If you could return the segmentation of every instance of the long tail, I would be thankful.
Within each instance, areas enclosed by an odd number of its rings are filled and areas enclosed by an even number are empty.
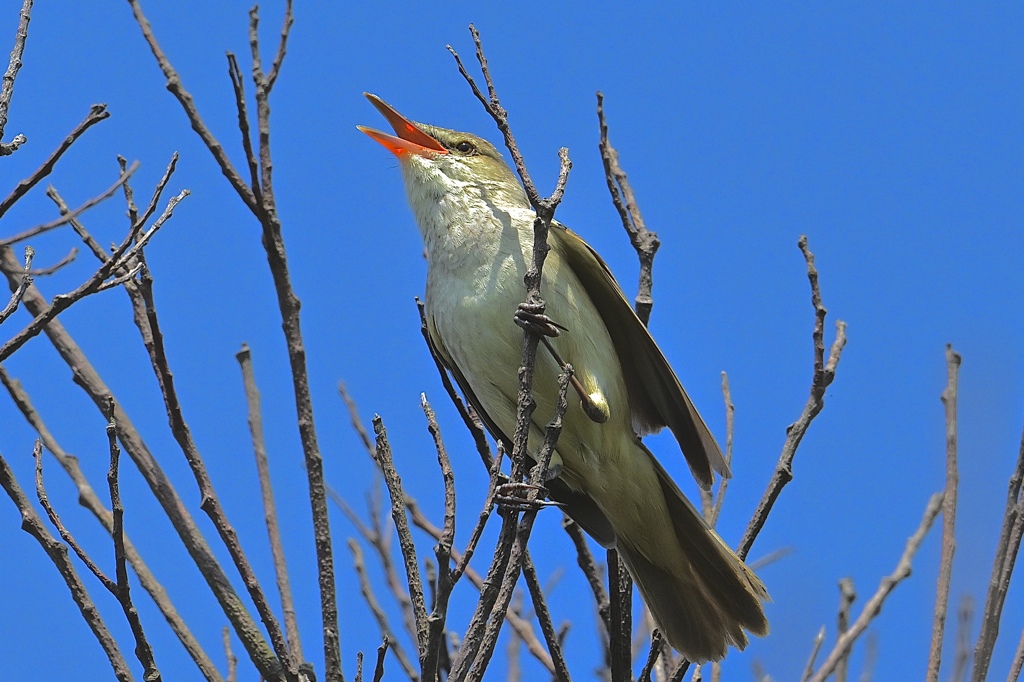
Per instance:
[[[648,453],[655,467],[678,543],[679,554],[645,546],[619,534],[616,545],[662,633],[673,647],[694,662],[723,659],[730,644],[742,650],[748,642],[745,630],[761,637],[770,630],[761,604],[770,598],[764,585],[707,524],[653,456]],[[670,566],[652,559],[666,555],[683,557]]]

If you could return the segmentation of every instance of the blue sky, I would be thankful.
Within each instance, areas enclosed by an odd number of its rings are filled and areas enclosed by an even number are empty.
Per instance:
[[[408,490],[438,519],[442,485],[418,400],[422,390],[437,409],[455,466],[462,545],[485,491],[485,474],[441,387],[420,335],[413,297],[422,292],[425,264],[394,160],[353,126],[383,124],[360,93],[374,91],[412,118],[501,139],[443,48],[449,42],[471,61],[470,21],[480,28],[496,82],[534,179],[545,192],[555,184],[558,146],[568,146],[574,166],[559,217],[604,255],[629,296],[635,292],[636,262],[607,196],[598,152],[594,92],[604,91],[611,134],[650,228],[660,233],[651,329],[716,435],[725,434],[719,372],[728,371],[736,410],[734,475],[719,528],[727,543],[736,543],[770,476],[789,425],[803,408],[811,375],[812,310],[797,237],[808,234],[830,319],[847,321],[849,341],[822,412],[797,455],[794,473],[750,558],[787,546],[793,552],[760,572],[774,600],[768,609],[773,634],[726,661],[727,679],[743,678],[756,660],[776,679],[797,679],[820,625],[834,642],[838,579],[851,575],[860,594],[854,613],[894,567],[931,494],[943,487],[945,343],[960,351],[960,499],[950,612],[965,594],[981,609],[1024,413],[1024,278],[1020,273],[1024,188],[1024,11],[1018,6],[914,3],[835,6],[666,3],[505,4],[298,3],[289,52],[272,100],[275,182],[295,289],[300,297],[317,422],[328,480],[358,508],[375,477],[335,390],[343,379],[366,417],[383,415]],[[48,178],[73,206],[98,193],[116,179],[116,153],[143,162],[132,184],[145,197],[175,150],[182,156],[169,189],[193,191],[147,252],[173,367],[187,416],[225,506],[269,590],[273,585],[235,352],[247,341],[261,386],[272,469],[307,657],[319,661],[317,594],[307,497],[280,320],[255,221],[234,195],[169,93],[125,2],[37,4],[5,137],[24,132],[30,143],[0,163],[0,193],[31,172],[95,102],[106,102],[113,116],[86,134]],[[21,528],[13,506],[0,500],[0,659],[10,677],[105,679],[110,669],[42,550]],[[207,531],[192,477],[166,429],[166,418],[123,292],[110,291],[79,304],[61,318],[108,382]],[[144,6],[162,45],[237,166],[243,164],[223,52],[234,51],[248,74],[247,3],[147,2]],[[226,622],[130,461],[122,468],[127,530],[216,661],[223,662],[219,630]],[[39,337],[4,365],[24,383],[57,437],[101,488],[106,465],[104,423],[45,340]],[[939,553],[938,525],[920,548],[911,577],[898,587],[871,628],[878,642],[877,679],[919,679],[927,657]],[[599,663],[589,597],[555,512],[539,520],[533,547],[542,577],[566,569],[550,598],[556,622],[573,621],[567,645],[573,676],[587,680]],[[346,673],[353,675],[355,652],[375,649],[379,636],[358,592],[345,542],[355,529],[332,507]],[[75,491],[51,458],[46,465],[51,497],[84,544],[110,568],[109,541],[76,502]],[[198,679],[198,674],[144,595],[135,593],[165,678]],[[1,399],[0,450],[28,486],[33,436],[8,400]],[[1010,589],[991,673],[1002,679],[1024,623],[1024,590],[1018,575]],[[0,221],[4,236],[49,219],[56,213],[40,187]],[[116,198],[83,216],[101,244],[123,238],[124,207]],[[57,276],[37,282],[48,296],[72,289],[95,269],[86,253]],[[56,262],[77,243],[72,232],[59,231],[33,241],[39,266]],[[649,443],[689,492],[694,489],[670,436]],[[267,1],[261,8],[266,60],[275,46],[283,3]],[[129,634],[111,600],[95,584],[93,594],[130,657]],[[18,3],[7,3],[0,17],[0,46],[12,43]],[[465,623],[473,596],[462,584],[449,623]],[[956,619],[950,618],[945,663],[951,663]],[[865,646],[860,644],[851,667],[859,674]],[[14,330],[29,318],[21,312],[4,326]]]

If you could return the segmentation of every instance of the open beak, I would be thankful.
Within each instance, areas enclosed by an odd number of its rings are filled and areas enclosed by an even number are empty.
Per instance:
[[[403,116],[392,107],[377,96],[369,93],[363,94],[389,122],[397,135],[392,135],[373,129],[358,125],[357,128],[375,140],[399,158],[406,154],[423,154],[430,153],[445,154],[449,152],[437,140],[422,131],[412,122]]]

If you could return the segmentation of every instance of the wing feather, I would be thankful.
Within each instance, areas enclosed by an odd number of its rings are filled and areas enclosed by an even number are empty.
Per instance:
[[[697,481],[702,487],[709,488],[713,479],[712,468],[728,479],[731,474],[721,450],[666,359],[646,327],[637,316],[607,266],[597,253],[576,234],[559,224],[553,224],[548,237],[558,245],[567,262],[584,286],[602,317],[616,348],[628,390],[633,418],[642,435],[656,431],[667,425],[674,434]]]

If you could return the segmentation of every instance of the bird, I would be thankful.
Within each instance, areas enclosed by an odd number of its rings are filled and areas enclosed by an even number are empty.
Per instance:
[[[764,585],[708,524],[640,438],[667,426],[672,431],[699,486],[710,489],[715,471],[724,477],[732,475],[718,445],[645,325],[639,320],[603,259],[574,232],[552,220],[548,236],[549,251],[542,272],[541,294],[547,303],[543,315],[522,306],[523,278],[532,260],[534,211],[520,182],[494,146],[479,136],[414,122],[375,95],[363,93],[394,129],[394,135],[360,125],[356,127],[397,157],[408,201],[423,240],[427,266],[424,306],[428,341],[493,436],[509,445],[514,430],[524,325],[545,328],[552,352],[537,351],[533,389],[536,406],[530,429],[528,453],[536,456],[547,419],[554,415],[558,378],[564,362],[573,366],[580,402],[570,401],[551,462],[550,497],[604,548],[616,548],[666,641],[691,662],[721,661],[730,645],[742,650],[748,643],[747,632],[764,637],[769,629],[763,605],[770,598]]]

